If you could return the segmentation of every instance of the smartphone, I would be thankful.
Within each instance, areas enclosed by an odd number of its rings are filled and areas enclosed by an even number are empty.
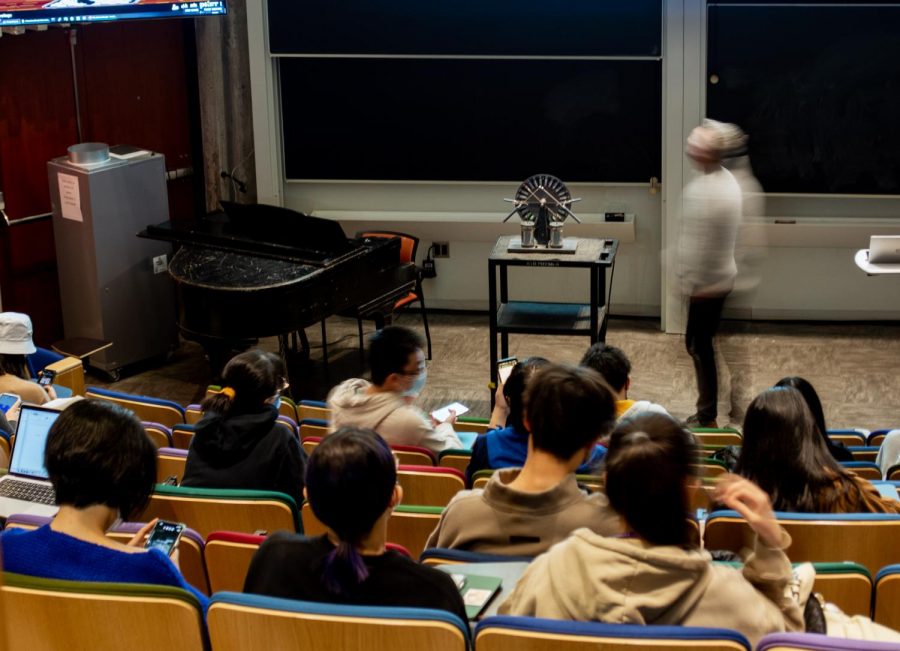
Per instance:
[[[151,531],[144,546],[149,549],[155,548],[170,556],[176,547],[185,528],[185,524],[160,520],[156,524]]]
[[[511,373],[513,368],[518,362],[517,357],[510,357],[498,360],[497,364],[498,374],[498,379],[500,384],[505,384],[507,381]]]
[[[2,393],[0,396],[0,410],[5,414],[22,402],[21,398],[15,394],[7,393]]]
[[[39,386],[45,387],[51,385],[56,376],[56,372],[55,371],[44,369],[46,370],[41,371],[39,382]]]
[[[469,411],[469,408],[459,402],[455,402],[432,412],[431,415],[435,420],[442,423],[450,417],[450,411],[452,410],[455,414],[457,416],[461,415]]]

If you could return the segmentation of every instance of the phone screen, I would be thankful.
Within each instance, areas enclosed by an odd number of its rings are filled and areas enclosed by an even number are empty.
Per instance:
[[[469,408],[458,402],[456,402],[438,409],[431,413],[431,416],[437,421],[442,423],[450,417],[450,413],[452,410],[457,417],[469,411]]]
[[[41,374],[39,381],[40,386],[46,386],[50,385],[55,377],[56,373],[53,371],[47,370],[43,370]]]
[[[500,359],[497,364],[498,372],[498,379],[501,384],[505,384],[511,373],[513,368],[518,361],[515,357]]]
[[[149,536],[145,545],[146,549],[154,548],[158,549],[169,556],[177,543],[185,527],[183,524],[179,523],[164,521],[159,521],[154,527]]]
[[[4,414],[8,412],[19,400],[18,396],[11,394],[3,393],[5,394],[0,394],[0,409]]]

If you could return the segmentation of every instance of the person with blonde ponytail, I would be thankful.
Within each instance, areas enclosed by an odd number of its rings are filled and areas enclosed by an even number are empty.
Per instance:
[[[440,609],[448,611],[466,621],[465,608],[454,581],[445,573],[418,563],[395,551],[386,549],[387,523],[393,508],[402,500],[402,489],[397,483],[396,462],[387,443],[373,430],[344,428],[325,438],[311,454],[307,471],[305,494],[315,515],[326,527],[327,534],[317,537],[306,537],[279,531],[269,536],[253,557],[243,591],[270,596],[319,602]]]
[[[228,362],[223,372],[224,387],[220,392],[205,399],[202,405],[204,416],[196,426],[189,451],[182,485],[191,487],[252,489],[278,491],[293,497],[299,506],[302,502],[303,480],[307,458],[296,436],[287,428],[276,424],[281,392],[288,387],[283,362],[276,354],[251,349],[236,356]]]

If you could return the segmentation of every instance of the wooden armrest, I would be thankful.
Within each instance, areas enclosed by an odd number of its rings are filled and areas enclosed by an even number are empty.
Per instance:
[[[82,360],[75,357],[67,357],[46,366],[45,369],[55,371],[57,376],[53,379],[55,384],[71,389],[74,395],[79,395],[83,396],[85,393],[85,381],[83,364]]]
[[[77,368],[81,368],[83,373],[83,364],[81,360],[75,357],[66,357],[62,359],[47,365],[45,368],[59,374],[71,371]]]

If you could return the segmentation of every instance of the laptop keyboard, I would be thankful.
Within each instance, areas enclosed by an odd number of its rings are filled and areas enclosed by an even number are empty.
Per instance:
[[[52,485],[48,484],[40,484],[12,479],[8,479],[0,483],[0,497],[4,497],[31,502],[49,505],[55,505],[55,495]]]

